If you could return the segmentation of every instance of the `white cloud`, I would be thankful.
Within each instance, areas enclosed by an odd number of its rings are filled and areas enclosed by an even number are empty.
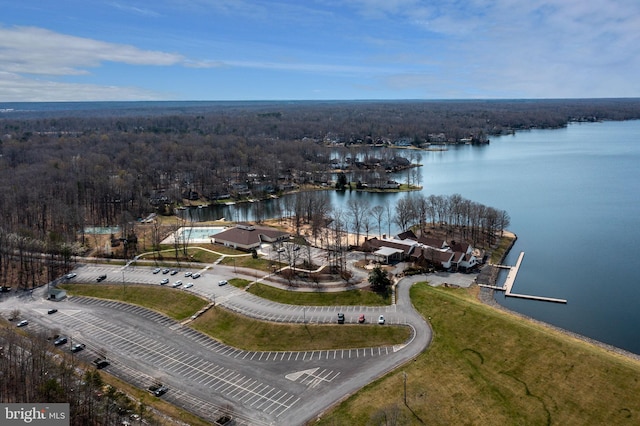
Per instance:
[[[65,83],[45,80],[25,78],[19,75],[0,71],[0,102],[36,102],[59,101],[88,101],[101,100],[105,101],[148,100],[158,100],[170,98],[166,93],[163,94],[131,87],[103,86],[89,84]]]
[[[40,28],[30,27],[22,27],[4,28],[0,27],[0,71],[27,74],[56,75],[80,75],[89,73],[86,68],[99,66],[102,62],[116,62],[135,65],[146,65],[167,66],[181,63],[185,60],[181,55],[156,51],[144,50],[128,45],[109,43],[97,40],[66,35]]]

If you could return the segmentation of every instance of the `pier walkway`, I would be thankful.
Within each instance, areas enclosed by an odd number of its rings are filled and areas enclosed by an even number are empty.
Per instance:
[[[479,284],[479,286],[501,291],[505,291],[505,296],[512,297],[534,300],[544,301],[558,303],[567,303],[566,299],[553,298],[547,297],[521,294],[512,292],[513,287],[517,274],[525,253],[521,252],[516,262],[515,266],[497,265],[498,268],[509,269],[507,277],[503,286],[502,287],[482,284]]]

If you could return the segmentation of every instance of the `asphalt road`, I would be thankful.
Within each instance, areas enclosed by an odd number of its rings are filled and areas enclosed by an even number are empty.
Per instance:
[[[362,312],[371,323],[382,313],[388,324],[404,324],[414,331],[408,343],[394,347],[384,347],[321,351],[283,352],[257,352],[240,350],[226,346],[165,316],[146,309],[116,302],[74,297],[58,302],[44,300],[46,287],[35,291],[33,295],[12,296],[0,304],[0,311],[5,317],[16,307],[30,323],[26,330],[39,330],[68,336],[70,341],[63,349],[74,343],[86,343],[87,349],[77,354],[88,362],[103,353],[111,363],[105,370],[143,389],[158,380],[170,388],[163,398],[211,421],[227,414],[232,415],[238,424],[302,424],[316,417],[336,402],[411,359],[424,350],[431,340],[431,329],[412,307],[409,297],[410,280],[400,280],[397,289],[397,304],[384,307],[305,307],[285,305],[264,300],[229,285],[219,286],[218,281],[238,276],[233,267],[216,266],[202,269],[200,278],[194,279],[184,276],[185,269],[173,276],[152,273],[153,268],[88,265],[76,269],[76,282],[94,282],[98,275],[107,274],[106,283],[127,285],[133,283],[157,285],[163,277],[195,284],[189,289],[176,288],[171,291],[192,291],[216,301],[216,305],[256,318],[280,322],[335,323],[338,311],[345,313],[347,323],[355,323]],[[47,309],[57,307],[58,313],[47,315]]]

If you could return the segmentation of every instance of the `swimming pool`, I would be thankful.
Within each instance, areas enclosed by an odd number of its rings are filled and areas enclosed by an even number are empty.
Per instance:
[[[181,242],[187,241],[190,243],[197,243],[210,242],[212,236],[224,230],[224,227],[182,227],[167,237],[162,243],[165,244],[173,244],[176,239]]]
[[[120,231],[120,226],[103,226],[105,227],[97,226],[88,226],[84,228],[84,233],[89,234],[118,234]]]

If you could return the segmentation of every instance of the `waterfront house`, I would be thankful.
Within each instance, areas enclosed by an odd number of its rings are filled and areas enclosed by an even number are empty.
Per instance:
[[[239,223],[236,226],[215,234],[212,241],[217,244],[219,244],[236,249],[247,251],[258,248],[263,243],[273,243],[289,239],[290,235],[289,233],[273,228],[256,226],[248,223]]]

